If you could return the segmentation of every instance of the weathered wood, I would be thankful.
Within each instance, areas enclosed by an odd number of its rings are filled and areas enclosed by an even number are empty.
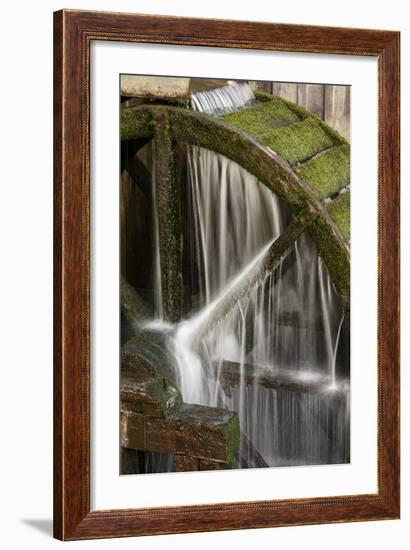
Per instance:
[[[324,117],[324,105],[325,101],[324,96],[324,86],[320,84],[298,84],[298,98],[297,103],[301,106],[323,119]]]
[[[199,470],[204,471],[217,470],[221,470],[226,469],[226,465],[224,463],[213,460],[205,459],[200,459],[199,462]]]
[[[334,128],[345,138],[350,141],[350,86],[325,85],[325,92],[324,117],[325,122]]]
[[[196,471],[200,469],[200,462],[202,462],[198,458],[181,455],[175,455],[175,472],[185,472]]]
[[[120,179],[120,230],[121,260],[121,274],[127,278],[130,282],[136,286],[143,286],[149,275],[147,268],[143,268],[147,250],[149,249],[151,240],[150,233],[151,223],[151,213],[150,202],[145,194],[129,174],[127,170],[123,170]]]
[[[272,83],[269,81],[250,81],[249,84],[252,90],[257,91],[268,93],[272,93]]]
[[[176,149],[170,126],[168,115],[165,111],[160,111],[155,114],[155,134],[154,138],[155,150],[155,194],[156,210],[158,218],[158,239],[159,257],[161,278],[162,312],[164,320],[177,323],[181,318],[182,298],[182,232],[180,216],[179,186],[176,175]]]
[[[121,412],[121,446],[125,448],[164,453],[181,454],[186,456],[217,461],[231,465],[239,449],[239,421],[237,413],[220,409],[182,403],[170,416],[161,418],[149,417],[142,413],[128,409],[128,403],[123,402]]]
[[[272,95],[281,97],[285,99],[294,103],[297,103],[298,97],[298,85],[295,83],[280,83],[272,82]]]

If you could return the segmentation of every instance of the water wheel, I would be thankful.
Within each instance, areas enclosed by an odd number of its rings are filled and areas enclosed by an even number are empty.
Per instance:
[[[218,117],[193,111],[185,106],[150,103],[121,109],[121,140],[132,141],[137,149],[152,139],[162,153],[156,157],[155,173],[159,208],[159,240],[161,263],[161,282],[164,304],[164,317],[173,322],[180,320],[181,285],[178,277],[182,251],[178,233],[179,221],[175,144],[180,142],[205,148],[225,156],[241,166],[288,203],[294,214],[294,221],[282,235],[279,255],[292,245],[302,232],[307,231],[316,244],[319,253],[326,264],[344,308],[345,319],[349,319],[350,289],[350,148],[348,142],[319,118],[300,107],[281,98],[262,93],[256,93],[258,104]]]

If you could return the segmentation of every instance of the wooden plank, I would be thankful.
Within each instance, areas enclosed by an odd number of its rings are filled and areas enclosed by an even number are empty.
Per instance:
[[[249,81],[249,85],[253,91],[259,91],[267,93],[272,93],[272,83],[269,81]]]
[[[121,446],[125,448],[164,453],[181,454],[187,456],[230,463],[239,449],[239,425],[237,413],[221,409],[196,405],[184,404],[169,418],[150,417],[129,409],[127,403],[123,403],[121,413]]]
[[[175,452],[176,448],[176,443],[175,428],[172,422],[166,419],[152,418],[144,416],[144,426],[145,430],[144,435],[144,447],[142,450],[164,453]]]
[[[350,86],[325,85],[325,96],[324,121],[334,128],[346,139],[350,141]]]
[[[226,468],[225,464],[223,463],[212,460],[204,459],[200,459],[199,462],[199,470],[203,471],[216,470],[222,470]]]
[[[272,95],[278,96],[283,98],[294,103],[298,102],[298,83],[280,83],[272,82]]]
[[[127,410],[121,410],[120,433],[120,441],[121,447],[138,450],[145,450],[145,420],[143,415]]]
[[[200,469],[199,465],[200,461],[196,458],[183,455],[175,455],[175,472],[183,472],[196,471]]]
[[[324,85],[320,84],[298,84],[298,88],[297,103],[301,106],[323,119],[324,117]]]

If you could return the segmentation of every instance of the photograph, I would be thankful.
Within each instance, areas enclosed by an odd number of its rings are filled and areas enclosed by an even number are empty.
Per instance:
[[[120,144],[119,189],[120,257],[120,345],[118,365],[120,380],[120,475],[218,470],[350,464],[350,103],[351,85],[119,74],[119,99],[120,107],[119,138]]]
[[[306,2],[194,2],[186,0],[77,0],[65,6],[55,0],[2,4],[2,84],[0,91],[2,146],[2,233],[1,310],[2,419],[1,490],[2,547],[8,550],[48,550],[72,541],[76,550],[140,548],[146,550],[269,550],[356,550],[363,543],[373,550],[409,550],[410,526],[410,439],[404,427],[410,425],[408,390],[410,284],[410,184],[410,155],[402,154],[410,145],[410,102],[410,23],[403,0],[391,0],[388,5],[345,0],[342,5],[318,0]]]

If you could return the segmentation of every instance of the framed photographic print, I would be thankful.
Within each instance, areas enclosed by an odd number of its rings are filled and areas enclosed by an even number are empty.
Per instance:
[[[55,244],[54,403],[54,536],[65,540],[399,518],[399,36],[397,32],[62,10],[54,15]]]

